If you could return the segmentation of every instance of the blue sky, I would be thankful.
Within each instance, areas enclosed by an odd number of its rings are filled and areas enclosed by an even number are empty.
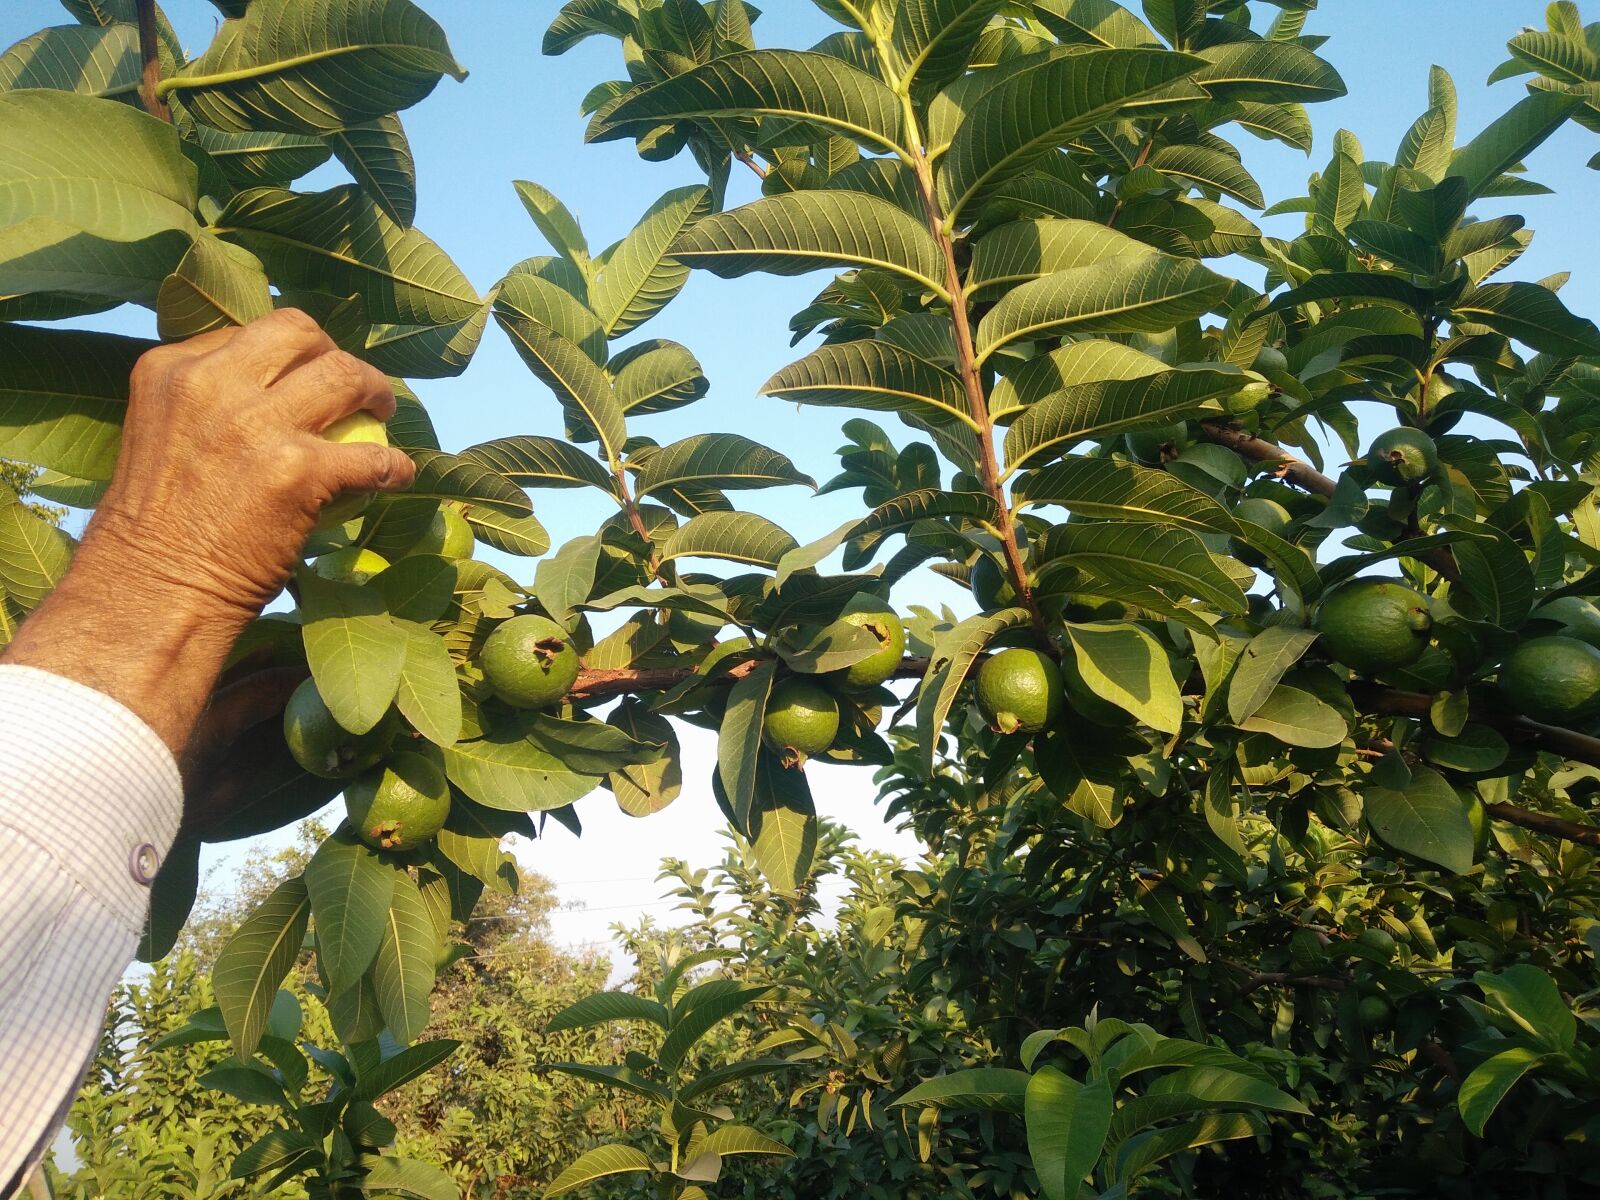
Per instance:
[[[446,29],[470,76],[462,85],[444,80],[432,97],[403,116],[420,164],[419,226],[445,248],[481,290],[487,290],[512,263],[547,249],[511,190],[512,179],[533,179],[559,194],[578,216],[596,250],[623,235],[658,194],[700,180],[691,160],[645,164],[627,142],[585,147],[578,102],[593,83],[622,74],[616,42],[597,38],[558,59],[542,58],[539,43],[559,0],[421,0]],[[1430,63],[1450,69],[1460,90],[1463,142],[1522,96],[1520,81],[1485,86],[1486,75],[1505,58],[1504,41],[1524,25],[1543,25],[1543,0],[1326,0],[1307,28],[1332,39],[1322,51],[1348,82],[1349,96],[1311,109],[1318,143],[1311,157],[1242,134],[1237,140],[1270,200],[1303,193],[1306,175],[1325,163],[1334,132],[1342,126],[1359,136],[1370,157],[1387,160],[1424,103]],[[737,431],[780,449],[820,481],[836,472],[841,414],[827,409],[802,410],[756,395],[770,374],[804,351],[789,348],[788,318],[821,288],[826,275],[795,279],[694,277],[679,300],[640,335],[678,339],[697,353],[713,385],[708,399],[677,413],[642,419],[634,429],[664,443],[697,431]],[[558,917],[558,933],[576,942],[600,939],[608,922],[662,909],[652,877],[658,857],[670,853],[704,865],[720,852],[713,833],[720,823],[706,787],[713,755],[709,737],[691,736],[686,743],[686,794],[669,812],[638,823],[619,817],[603,792],[579,806],[590,832],[580,843],[561,833],[523,855],[528,865],[556,879],[565,898],[589,905],[587,912]],[[1600,178],[1583,165],[1600,147],[1600,138],[1571,124],[1530,159],[1530,175],[1557,189],[1555,196],[1505,202],[1502,210],[1523,212],[1539,235],[1513,274],[1528,280],[1571,269],[1566,303],[1589,316],[1600,312],[1591,220]],[[527,373],[504,337],[493,326],[464,378],[419,385],[447,449],[516,433],[561,434],[560,413],[552,398]],[[801,488],[751,494],[741,504],[779,520],[804,543],[853,515],[857,494],[813,499]],[[818,771],[813,783],[823,812],[858,829],[874,844],[910,849],[877,822],[868,775],[835,768]],[[766,46],[809,46],[837,27],[806,0],[768,0],[756,36]],[[573,492],[534,493],[536,509],[557,543],[592,529],[608,510]],[[67,17],[56,0],[8,0],[0,9],[0,47]],[[203,48],[216,25],[216,11],[203,0],[168,0],[165,6],[192,54]],[[914,599],[961,604],[963,593],[933,576],[920,576]],[[101,327],[150,333],[147,313],[96,319]],[[729,203],[755,198],[754,177],[738,172]],[[1270,230],[1292,237],[1301,218],[1290,216],[1269,223]],[[341,178],[327,167],[303,186],[327,186]],[[909,438],[897,420],[878,420],[901,443]],[[513,572],[531,578],[525,562]]]

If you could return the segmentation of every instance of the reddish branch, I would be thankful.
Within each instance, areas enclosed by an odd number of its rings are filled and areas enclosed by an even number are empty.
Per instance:
[[[765,180],[769,172],[767,168],[758,161],[750,149],[741,147],[735,154],[736,158],[753,172],[760,179]]]
[[[1206,422],[1202,424],[1202,432],[1210,440],[1235,452],[1248,461],[1268,465],[1275,476],[1316,495],[1331,497],[1337,488],[1337,482],[1276,444],[1257,437],[1235,426],[1219,422]]]
[[[658,668],[645,670],[617,669],[587,670],[581,672],[570,694],[573,699],[589,701],[646,692],[667,691],[697,676],[697,671],[689,668]],[[708,682],[731,684],[754,670],[761,660],[751,659],[720,672]],[[905,658],[893,677],[900,679],[919,679],[925,675],[930,661],[925,658]]]
[[[137,0],[136,5],[140,51],[142,62],[141,98],[144,108],[159,119],[170,122],[171,114],[167,104],[159,97],[157,89],[161,81],[161,71],[159,59],[159,39],[156,10],[156,0]]]
[[[1248,461],[1268,465],[1275,476],[1316,496],[1331,497],[1336,490],[1337,482],[1276,444],[1257,437],[1236,426],[1221,422],[1203,422],[1201,428],[1206,439],[1233,451]],[[1450,582],[1459,582],[1460,576],[1454,557],[1447,547],[1437,547],[1417,557]]]

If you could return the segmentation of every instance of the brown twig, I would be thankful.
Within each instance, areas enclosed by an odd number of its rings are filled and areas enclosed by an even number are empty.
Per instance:
[[[1541,813],[1520,808],[1507,803],[1501,802],[1484,806],[1491,817],[1533,832],[1592,847],[1600,847],[1600,826],[1579,824]]]
[[[1268,465],[1274,475],[1312,494],[1330,498],[1336,490],[1337,482],[1275,443],[1260,438],[1236,426],[1220,422],[1203,422],[1201,428],[1206,439],[1235,452],[1248,461]]]
[[[1285,985],[1295,987],[1310,987],[1323,990],[1342,991],[1348,986],[1348,981],[1339,978],[1320,976],[1300,976],[1285,972],[1269,972],[1267,973],[1253,973],[1246,981],[1241,990],[1241,995],[1250,993],[1260,987],[1272,985]]]
[[[582,671],[568,696],[574,699],[587,701],[640,693],[667,691],[695,677],[699,673],[691,668],[672,668],[638,669],[599,669]],[[905,658],[892,678],[901,679],[921,678],[927,671],[929,660],[925,658]],[[720,672],[710,682],[731,684],[754,670],[761,660],[753,659]]]
[[[761,179],[765,181],[770,171],[755,158],[750,149],[746,147],[735,152],[735,157]]]
[[[159,40],[155,0],[136,0],[136,8],[142,69],[140,93],[143,106],[151,115],[169,123],[172,119],[169,107],[160,97],[157,90],[161,81],[161,69],[159,59]]]
[[[1258,437],[1236,426],[1222,422],[1202,422],[1201,431],[1209,441],[1234,451],[1247,461],[1268,465],[1276,477],[1315,495],[1331,498],[1337,489],[1337,481],[1320,472],[1279,445]],[[1416,557],[1450,582],[1460,582],[1460,572],[1453,555],[1447,547],[1436,547]]]
[[[1556,753],[1570,760],[1600,767],[1600,739],[1572,730],[1540,723],[1518,715],[1491,709],[1473,709],[1470,720],[1499,730],[1519,744]],[[1348,686],[1352,700],[1361,711],[1380,714],[1425,717],[1431,708],[1431,698],[1425,694],[1401,691],[1375,684],[1357,681]]]
[[[1261,972],[1247,964],[1224,958],[1217,958],[1218,964],[1246,975],[1240,994],[1247,994],[1261,987],[1274,985],[1303,986],[1327,990],[1342,990],[1348,986],[1349,980],[1339,977],[1300,975],[1289,972]]]

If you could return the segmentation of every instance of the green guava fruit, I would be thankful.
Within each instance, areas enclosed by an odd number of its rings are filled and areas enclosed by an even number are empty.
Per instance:
[[[1374,475],[1382,481],[1396,486],[1423,483],[1439,470],[1439,461],[1437,447],[1433,439],[1421,430],[1408,427],[1399,427],[1380,435],[1369,448],[1366,459]]]
[[[1600,714],[1600,649],[1572,637],[1553,635],[1524,640],[1502,662],[1499,673],[1500,692],[1517,712],[1536,721],[1558,725],[1583,724]]]
[[[868,630],[877,640],[879,649],[870,656],[837,673],[835,677],[845,688],[862,689],[877,687],[892,677],[899,668],[905,652],[906,642],[905,627],[896,613],[886,607],[878,610],[847,613],[841,619],[845,622]]]
[[[777,684],[770,695],[763,722],[763,737],[768,746],[777,752],[786,768],[802,765],[807,757],[823,753],[832,746],[838,734],[841,719],[837,699],[823,686],[811,678],[791,677]]]
[[[324,778],[349,778],[369,769],[381,760],[394,735],[394,723],[387,719],[366,734],[352,734],[339,725],[311,679],[307,679],[293,693],[284,711],[284,738],[293,757],[304,770]]]
[[[1225,398],[1224,402],[1229,414],[1242,415],[1252,412],[1271,396],[1272,387],[1265,379],[1252,378],[1236,391]]]
[[[1375,1031],[1387,1028],[1392,1024],[1394,1013],[1393,1006],[1387,998],[1377,995],[1368,995],[1361,998],[1358,1007],[1358,1021],[1361,1027],[1369,1031]]]
[[[363,584],[390,567],[389,561],[379,554],[363,548],[350,547],[321,555],[313,561],[313,568],[316,574],[332,582],[358,585]]]
[[[404,752],[393,755],[382,768],[365,774],[345,787],[345,805],[350,824],[359,839],[373,849],[398,852],[411,850],[431,842],[444,827],[451,805],[449,786],[442,770],[431,760],[417,753]]]
[[[991,612],[1014,606],[1018,601],[1017,591],[1006,570],[991,556],[984,554],[979,557],[970,574],[970,587],[975,599],[983,611]]]
[[[458,507],[450,504],[442,504],[433,517],[427,530],[405,553],[403,557],[426,555],[440,556],[450,560],[472,558],[475,548],[475,540],[471,525]]]
[[[1174,457],[1190,444],[1188,426],[1182,422],[1168,425],[1132,430],[1124,435],[1124,444],[1129,454],[1137,461],[1147,465],[1157,466]]]
[[[1088,685],[1077,662],[1076,655],[1072,653],[1064,656],[1059,665],[1066,705],[1076,714],[1095,724],[1111,728],[1125,727],[1132,723],[1134,717],[1125,710],[1101,696]]]
[[[1427,598],[1392,579],[1360,578],[1344,583],[1329,591],[1320,605],[1314,623],[1326,652],[1336,661],[1362,674],[1373,674],[1414,664],[1428,646],[1432,622]]]
[[[512,707],[526,709],[545,708],[562,699],[571,689],[581,669],[581,662],[566,630],[555,622],[539,615],[523,615],[506,620],[492,632],[483,647],[479,661],[486,680],[498,697]]]
[[[1060,668],[1048,654],[1030,648],[1009,648],[994,654],[980,667],[976,688],[976,698],[980,710],[993,728],[1002,733],[1037,732],[1047,727],[1061,712],[1064,702],[1064,684]]]
[[[360,443],[389,444],[386,428],[383,422],[371,413],[363,410],[342,418],[323,430],[321,436],[326,440],[340,444]],[[318,531],[327,531],[349,522],[364,512],[373,498],[372,492],[344,493],[333,498],[322,508],[316,527]]]
[[[1261,497],[1251,496],[1240,501],[1234,510],[1235,518],[1260,527],[1280,538],[1287,539],[1293,517],[1287,508],[1273,500]],[[1239,538],[1234,538],[1230,543],[1236,557],[1247,565],[1260,569],[1267,569],[1271,564],[1268,558]]]

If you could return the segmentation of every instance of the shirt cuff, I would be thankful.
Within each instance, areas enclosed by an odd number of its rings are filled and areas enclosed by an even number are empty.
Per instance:
[[[184,807],[180,770],[167,746],[137,715],[105,694],[66,678],[31,667],[0,665],[0,823],[34,842],[86,891],[97,898],[136,936],[142,932],[149,904],[149,885],[176,836]]]

